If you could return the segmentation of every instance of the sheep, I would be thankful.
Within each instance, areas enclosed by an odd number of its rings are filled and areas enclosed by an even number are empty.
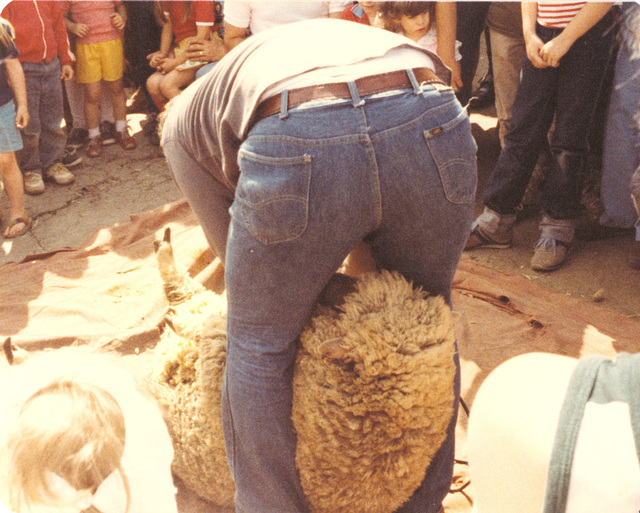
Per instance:
[[[454,412],[454,335],[451,311],[441,297],[429,297],[395,272],[370,273],[359,278],[339,308],[319,303],[312,318],[301,335],[293,381],[294,392],[292,417],[297,436],[296,465],[312,513],[343,511],[375,513],[391,513],[408,500],[424,478],[429,462],[444,440],[446,428]],[[224,298],[193,284],[174,262],[168,229],[163,240],[156,244],[157,260],[170,304],[168,315],[169,321],[155,350],[158,357],[150,374],[151,390],[166,409],[176,457],[172,468],[190,490],[219,506],[230,507],[233,503],[233,483],[227,467],[222,434],[220,400],[226,350]],[[178,319],[183,313],[189,322]],[[196,309],[184,314],[191,305]],[[197,317],[206,321],[194,322]]]

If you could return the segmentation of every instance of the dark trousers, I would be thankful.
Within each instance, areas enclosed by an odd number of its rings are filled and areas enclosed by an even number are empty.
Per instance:
[[[562,59],[558,68],[535,68],[529,60],[525,61],[513,108],[511,129],[505,137],[505,146],[501,152],[496,166],[485,188],[484,195],[485,205],[496,212],[503,215],[514,213],[523,196],[555,114],[556,124],[550,146],[553,157],[550,171],[544,183],[542,203],[545,213],[554,219],[571,219],[580,216],[580,196],[587,153],[589,149],[589,134],[595,108],[613,45],[613,15],[609,13],[575,43]],[[557,36],[562,30],[537,26],[538,37],[546,42]]]
[[[456,94],[462,105],[466,105],[472,94],[472,85],[479,59],[480,46],[481,36],[485,29],[485,22],[491,2],[475,1],[463,1],[457,3],[457,40],[461,42],[460,52],[462,57],[460,62],[461,68],[461,78],[464,84]],[[490,51],[488,54],[490,60]]]

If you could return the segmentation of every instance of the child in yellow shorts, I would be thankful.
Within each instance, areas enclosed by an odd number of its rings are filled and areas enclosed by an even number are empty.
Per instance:
[[[91,157],[96,157],[102,154],[102,142],[99,129],[100,113],[101,81],[105,83],[112,102],[116,129],[116,139],[125,150],[136,148],[135,141],[128,131],[126,119],[126,97],[122,80],[124,68],[123,43],[121,33],[126,23],[126,10],[121,1],[89,0],[71,0],[64,2],[63,8],[67,30],[76,36],[76,74],[78,83],[83,84],[85,101],[84,108],[89,140],[85,154]]]

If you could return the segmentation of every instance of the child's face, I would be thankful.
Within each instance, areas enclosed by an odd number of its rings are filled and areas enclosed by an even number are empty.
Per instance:
[[[429,14],[427,10],[426,12],[413,16],[403,15],[400,19],[400,24],[404,35],[414,41],[418,40],[426,34],[430,25]]]

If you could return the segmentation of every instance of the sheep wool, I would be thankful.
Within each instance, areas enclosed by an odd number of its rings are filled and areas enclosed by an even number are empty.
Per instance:
[[[390,513],[399,508],[413,493],[423,480],[430,461],[445,439],[445,431],[453,413],[454,349],[454,333],[451,312],[441,297],[429,297],[421,290],[416,290],[398,273],[367,274],[358,281],[355,292],[346,297],[340,311],[321,307],[302,334],[294,375],[293,422],[298,435],[296,459],[304,492],[314,513],[345,511],[356,513]]]
[[[453,414],[454,394],[454,336],[451,312],[441,297],[429,297],[421,290],[416,290],[398,273],[385,272],[366,275],[357,281],[355,291],[347,295],[339,308],[319,306],[301,335],[294,376],[293,421],[297,434],[296,462],[304,491],[313,512],[392,513],[410,497],[422,481],[431,459],[444,440],[446,428]],[[232,507],[234,489],[226,459],[222,433],[220,400],[226,353],[225,299],[203,289],[184,294],[165,284],[181,302],[170,307],[171,321],[156,348],[158,357],[151,378],[153,393],[168,412],[169,430],[173,438],[175,455],[173,470],[192,491],[220,507]],[[191,302],[201,319],[200,329],[192,330],[194,318],[185,325],[174,318]],[[165,255],[157,259],[163,265]]]

